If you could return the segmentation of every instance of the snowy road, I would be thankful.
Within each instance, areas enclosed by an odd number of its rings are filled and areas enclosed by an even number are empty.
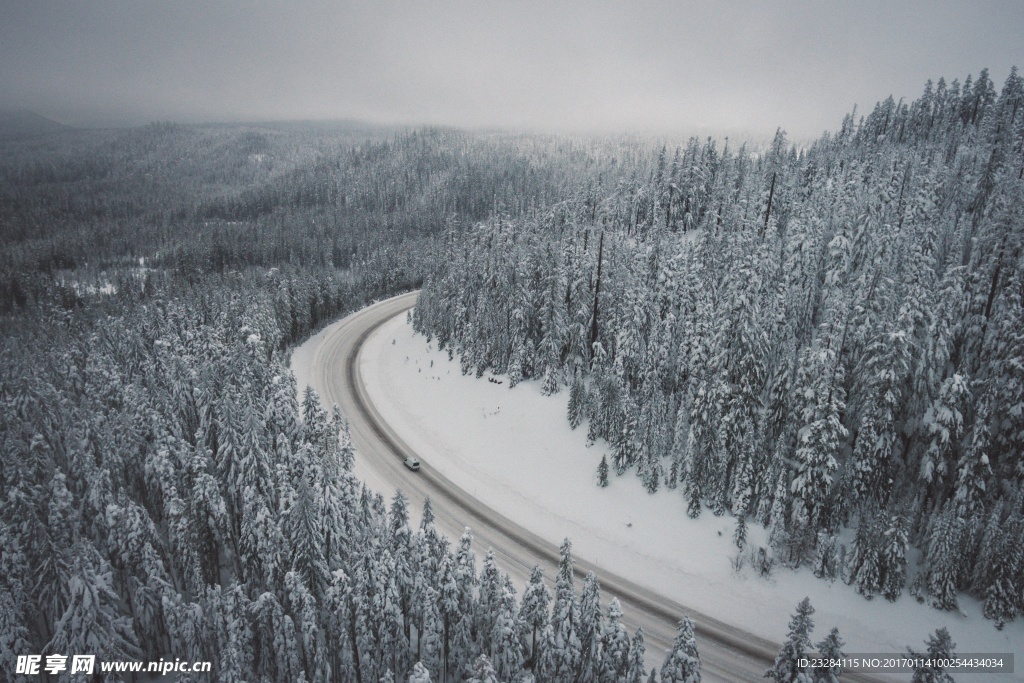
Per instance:
[[[401,489],[409,499],[411,510],[419,509],[427,496],[432,501],[438,527],[455,542],[466,526],[472,529],[478,555],[492,547],[501,568],[509,573],[519,586],[524,585],[534,564],[540,565],[550,580],[557,574],[558,548],[505,516],[498,514],[424,462],[420,473],[409,472],[401,461],[415,452],[386,424],[368,398],[357,361],[362,344],[377,327],[415,304],[416,291],[375,304],[335,323],[317,335],[307,380],[327,404],[337,403],[348,418],[358,457],[357,473],[373,487],[383,491]],[[622,604],[627,628],[644,627],[649,666],[658,664],[674,638],[677,620],[688,613],[696,625],[705,681],[759,681],[779,650],[777,645],[704,615],[588,562],[586,558],[576,557],[576,574],[581,579],[591,570],[599,576],[604,603],[614,595]],[[862,678],[844,676],[844,680],[869,680]]]

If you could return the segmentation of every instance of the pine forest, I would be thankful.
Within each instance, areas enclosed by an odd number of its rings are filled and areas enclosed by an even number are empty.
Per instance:
[[[413,326],[459,360],[463,374],[502,373],[510,387],[531,379],[565,398],[566,421],[586,439],[612,446],[599,478],[637,476],[652,495],[678,497],[679,525],[705,514],[734,519],[736,546],[745,549],[748,523],[770,530],[762,558],[850,584],[866,597],[914,599],[954,611],[962,594],[979,598],[994,631],[1024,611],[1024,87],[1015,69],[1000,90],[987,74],[928,84],[915,102],[884,100],[866,115],[851,111],[836,131],[802,144],[780,132],[762,144],[698,137],[676,146],[639,137],[548,135],[336,124],[194,125],[156,123],[136,128],[0,134],[0,680],[33,681],[15,667],[23,654],[93,653],[100,659],[212,661],[212,674],[181,674],[177,681],[700,682],[699,628],[681,613],[673,646],[651,659],[642,629],[627,630],[619,600],[603,600],[599,575],[576,576],[570,538],[561,545],[558,573],[515,585],[488,549],[438,531],[430,502],[413,511],[402,492],[386,499],[359,480],[346,416],[299,389],[288,367],[292,348],[327,324],[373,302],[422,287]],[[840,671],[799,669],[806,652],[841,654],[844,643],[835,629],[812,645],[812,605],[799,604],[769,678],[834,682]],[[934,654],[953,650],[941,628],[927,643]]]
[[[1000,91],[983,70],[976,79],[928,82],[917,101],[882,101],[865,117],[851,111],[837,130],[804,147],[790,144],[781,130],[762,150],[697,138],[675,149],[665,148],[622,178],[600,177],[563,201],[519,216],[498,213],[463,236],[445,235],[446,257],[428,274],[415,318],[417,329],[460,358],[463,373],[495,371],[509,375],[509,386],[534,377],[547,393],[564,392],[570,426],[586,425],[587,439],[608,441],[614,453],[597,474],[637,475],[650,493],[680,497],[680,516],[732,515],[741,549],[749,522],[769,528],[772,557],[790,566],[809,565],[819,578],[847,580],[862,594],[895,600],[905,591],[941,610],[955,610],[961,591],[984,599],[984,614],[1000,628],[1024,608],[1024,149],[1024,84],[1015,69]],[[923,554],[916,574],[907,576],[910,550]],[[836,541],[841,529],[856,530],[850,543]]]

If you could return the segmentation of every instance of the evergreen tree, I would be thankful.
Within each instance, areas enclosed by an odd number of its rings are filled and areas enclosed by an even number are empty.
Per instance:
[[[474,662],[471,668],[467,679],[467,683],[500,683],[497,673],[489,658],[485,655],[481,654]]]
[[[745,517],[740,513],[736,518],[735,530],[733,536],[733,541],[738,548],[742,550],[746,544],[747,538],[747,527]]]
[[[1017,541],[1019,524],[1014,525],[1008,524],[1005,533],[998,538],[989,541],[995,547],[992,556],[992,565],[988,571],[990,578],[984,593],[985,597],[983,611],[985,618],[994,620],[997,629],[1002,630],[1006,623],[1013,620],[1018,614],[1020,607],[1020,592],[1017,587],[1019,585],[1022,566],[1021,559],[1024,555]]]
[[[791,485],[791,493],[805,506],[812,530],[818,527],[825,502],[831,489],[832,477],[838,466],[836,456],[847,431],[841,422],[841,415],[844,408],[843,375],[842,365],[833,349],[809,347],[802,356],[797,382],[799,393],[805,402],[801,412],[803,426],[799,432],[796,452],[797,470]]]
[[[524,659],[521,636],[523,626],[516,613],[515,592],[509,578],[505,576],[497,610],[490,635],[492,659],[499,677],[506,680],[512,680],[519,675]]]
[[[529,635],[529,640],[526,649],[530,666],[536,673],[538,660],[537,654],[538,638],[549,624],[549,608],[552,596],[543,579],[543,573],[539,566],[535,566],[531,572],[531,576],[520,605],[519,618],[524,625]]]
[[[966,378],[959,374],[955,374],[943,381],[939,396],[924,415],[923,422],[928,438],[928,443],[921,461],[920,472],[921,479],[927,483],[932,493],[941,490],[952,474],[958,446],[964,427],[963,402],[970,392]]]
[[[786,512],[787,494],[788,490],[785,472],[780,472],[776,485],[769,514],[768,524],[770,541],[777,547],[784,547],[787,541]]]
[[[608,608],[608,617],[601,636],[601,659],[600,672],[598,680],[602,683],[615,683],[619,681],[628,680],[628,676],[630,667],[631,645],[627,631],[620,622],[622,617],[622,610],[616,597],[610,601]]]
[[[908,647],[908,653],[911,657],[919,659],[922,663],[914,667],[913,683],[954,683],[954,678],[947,673],[940,663],[955,657],[955,646],[948,632],[944,627],[936,630],[934,634],[929,636],[926,642],[927,648],[926,653],[919,653],[912,650]]]
[[[574,374],[572,383],[570,387],[569,399],[567,409],[567,415],[569,423],[572,429],[577,428],[584,418],[584,408],[586,403],[585,388],[580,373],[578,372]]]
[[[645,672],[645,663],[644,659],[646,651],[645,646],[643,628],[639,626],[630,643],[628,659],[628,665],[625,679],[626,683],[642,683]]]
[[[346,472],[351,472],[354,466],[355,460],[355,449],[352,443],[351,435],[348,422],[342,415],[337,405],[335,404],[332,415],[332,422],[333,428],[338,434],[338,457],[342,467]]]
[[[132,659],[138,656],[139,651],[131,620],[119,614],[117,606],[119,599],[112,586],[112,574],[108,565],[92,545],[80,540],[69,550],[67,607],[54,628],[53,636],[43,649],[45,653],[53,654],[76,653],[95,653],[101,660]]]
[[[553,629],[550,624],[542,632],[535,656],[535,665],[533,670],[537,681],[556,681],[558,661],[556,656],[557,646]]]
[[[672,648],[667,655],[660,672],[660,680],[664,682],[679,683],[699,683],[701,679],[699,655],[697,649],[693,624],[689,617],[685,617],[680,622],[675,640]]]
[[[443,559],[439,573],[440,588],[438,609],[440,614],[442,637],[440,677],[446,681],[451,666],[452,654],[456,631],[459,624],[465,620],[465,613],[460,611],[460,589],[456,581],[456,576],[451,555],[446,553]]]
[[[89,130],[5,144],[0,186],[15,201],[4,202],[5,265],[0,280],[0,473],[0,670],[12,677],[12,658],[23,652],[79,648],[117,659],[215,655],[216,680],[396,680],[422,668],[445,680],[464,679],[483,646],[503,678],[517,676],[528,648],[536,676],[553,681],[606,675],[621,635],[610,612],[603,626],[595,580],[577,605],[571,570],[560,573],[551,623],[527,628],[506,578],[489,566],[479,587],[468,534],[453,553],[429,518],[415,531],[400,499],[390,507],[352,477],[353,452],[343,417],[309,390],[299,400],[288,367],[288,348],[328,320],[424,281],[412,325],[478,376],[488,370],[541,380],[547,393],[570,381],[570,424],[588,418],[589,440],[607,440],[617,472],[634,467],[647,490],[681,485],[689,514],[733,512],[739,533],[750,516],[769,526],[773,546],[796,566],[815,544],[814,572],[829,577],[837,566],[862,593],[899,597],[914,542],[923,552],[911,590],[943,609],[956,609],[961,589],[981,601],[998,628],[1021,610],[1021,457],[1024,446],[1024,311],[1020,191],[1024,87],[1015,69],[999,93],[986,71],[962,83],[939,80],[913,102],[882,101],[860,124],[852,112],[837,131],[797,151],[781,134],[758,156],[694,139],[675,156],[617,144],[561,145],[528,137],[494,139],[446,131],[421,131],[359,143],[321,131],[311,155],[305,133],[157,125],[107,136],[98,148]],[[848,563],[834,536],[856,517],[862,518]],[[635,646],[625,678],[641,679]],[[953,650],[937,633],[935,651]],[[840,650],[838,636],[817,646]],[[827,680],[838,672],[799,672]]]
[[[797,607],[796,612],[790,621],[787,639],[776,658],[773,666],[765,672],[765,676],[780,682],[797,683],[807,680],[808,671],[799,665],[800,660],[806,658],[811,648],[810,634],[813,629],[813,622],[812,617],[814,610],[810,603],[809,598],[805,598]]]
[[[846,656],[842,649],[845,644],[839,634],[838,629],[834,627],[830,632],[828,636],[816,645],[817,654],[824,660],[833,662],[843,660]],[[839,683],[843,670],[839,665],[826,667],[816,667],[813,672],[813,683]]]
[[[902,515],[892,515],[883,534],[882,545],[880,552],[881,578],[880,583],[881,591],[889,601],[895,601],[902,593],[906,580],[906,575],[908,540],[907,522]]]
[[[493,550],[488,550],[483,563],[474,618],[474,631],[481,649],[485,652],[494,654],[496,648],[493,639],[495,625],[501,612],[504,589],[500,572],[497,567]]]
[[[880,544],[885,540],[878,531],[878,520],[870,518],[862,517],[856,535],[847,573],[850,583],[855,585],[859,593],[869,598],[882,591],[883,570]]]
[[[939,609],[952,610],[957,608],[957,588],[961,573],[961,558],[962,524],[951,502],[947,508],[936,515],[929,531],[927,547],[920,580],[925,592],[932,596],[934,605]]]
[[[608,479],[608,465],[606,456],[602,454],[602,458],[597,469],[598,485],[603,488],[607,487],[609,482]]]
[[[4,523],[0,520],[0,635],[0,671],[5,672],[9,680],[15,680],[17,657],[30,650],[29,633],[27,626],[27,613],[30,603],[27,583],[28,571],[28,561],[16,537]]]
[[[555,595],[551,618],[554,640],[551,656],[553,660],[552,677],[557,680],[567,680],[575,676],[581,660],[582,648],[577,632],[578,610],[573,583],[573,567],[570,542],[565,538],[560,548],[560,559],[559,570],[555,585]]]
[[[602,660],[601,649],[604,627],[601,614],[600,595],[600,587],[596,575],[590,571],[585,579],[580,600],[576,632],[580,645],[581,658],[576,679],[582,683],[593,683],[599,680]]]
[[[838,575],[839,571],[838,561],[836,547],[836,538],[825,532],[819,532],[816,547],[816,555],[813,566],[813,574],[819,578],[834,579]]]
[[[414,666],[412,671],[409,676],[408,683],[432,683],[432,679],[429,672],[421,662],[417,662]]]

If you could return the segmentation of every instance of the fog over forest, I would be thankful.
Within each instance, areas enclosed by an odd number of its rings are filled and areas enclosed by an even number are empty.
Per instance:
[[[105,665],[179,660],[211,667],[173,670],[179,681],[698,682],[704,680],[872,681],[857,665],[801,661],[812,652],[838,658],[853,644],[927,654],[899,674],[911,681],[953,681],[945,658],[964,651],[1024,654],[1024,78],[1024,5],[1008,2],[699,4],[549,3],[35,3],[0,4],[0,679],[33,682],[48,665],[55,680],[141,680]],[[666,529],[721,523],[732,569],[715,581],[742,581],[766,595],[791,579],[824,591],[818,614],[868,606],[879,625],[817,623],[810,599],[792,599],[788,629],[753,617],[740,624],[669,601],[643,576],[619,577],[574,552],[572,538],[485,524],[492,550],[459,521],[465,509],[497,521],[495,510],[411,458],[394,443],[373,456],[397,465],[388,498],[372,487],[369,433],[388,427],[365,406],[349,414],[292,376],[293,351],[352,313],[413,290],[421,292],[408,326],[466,376],[559,400],[563,431],[605,452],[586,482],[611,494],[627,479],[676,504]],[[96,657],[93,677],[72,675],[73,655]],[[355,392],[354,360],[331,368]]]
[[[995,0],[965,4],[954,0],[823,4],[797,1],[734,4],[593,2],[584,8],[575,3],[333,3],[304,0],[286,3],[40,3],[18,0],[0,5],[0,108],[29,109],[64,123],[88,125],[136,125],[158,120],[185,122],[345,119],[404,125],[442,125],[555,131],[755,134],[769,139],[779,125],[797,140],[814,139],[857,104],[864,108],[892,93],[895,99],[916,97],[924,80],[978,72],[987,66],[998,83],[1021,58],[1020,35],[1024,34],[1024,11],[1018,3]]]

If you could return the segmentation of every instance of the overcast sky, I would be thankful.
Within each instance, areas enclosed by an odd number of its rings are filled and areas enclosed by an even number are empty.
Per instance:
[[[988,66],[999,88],[1014,63],[1024,68],[1024,3],[1020,0],[832,2],[515,2],[312,2],[104,1],[60,2],[0,0],[0,108],[28,108],[69,124],[137,124],[154,120],[213,121],[350,118],[391,124],[599,131],[688,132],[703,130],[769,132],[780,126],[799,138],[836,128],[854,103],[864,111],[889,94],[916,98],[927,78],[961,78]]]

